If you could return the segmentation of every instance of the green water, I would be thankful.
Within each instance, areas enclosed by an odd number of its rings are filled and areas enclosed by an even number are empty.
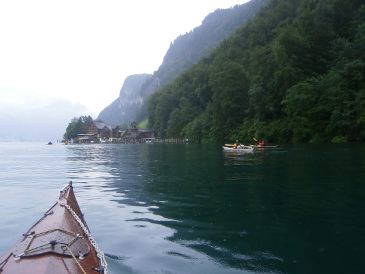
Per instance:
[[[364,268],[365,222],[365,148],[364,144],[284,145],[272,150],[256,150],[252,153],[224,152],[219,145],[173,144],[110,145],[100,144],[91,145],[47,146],[43,144],[21,143],[0,143],[0,174],[3,179],[0,186],[1,235],[10,235],[0,242],[0,253],[4,252],[32,224],[51,206],[57,197],[57,190],[70,180],[74,181],[75,192],[91,231],[99,246],[107,255],[110,273],[362,273]]]

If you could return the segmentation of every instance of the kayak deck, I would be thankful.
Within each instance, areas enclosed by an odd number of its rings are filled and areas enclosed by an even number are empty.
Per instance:
[[[268,146],[254,145],[250,145],[254,148],[277,148],[278,146],[279,145],[272,146]]]
[[[103,253],[98,248],[87,227],[73,191],[72,182],[60,192],[59,201],[46,212],[42,218],[25,233],[21,239],[7,252],[0,259],[0,273],[5,274],[10,273],[14,274],[23,273],[107,273],[107,268]]]

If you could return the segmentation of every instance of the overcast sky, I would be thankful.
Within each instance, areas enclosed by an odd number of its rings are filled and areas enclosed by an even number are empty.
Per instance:
[[[47,98],[57,97],[69,99],[72,103],[81,103],[97,114],[117,98],[126,77],[133,74],[152,73],[158,69],[170,44],[174,39],[200,25],[205,16],[219,8],[227,8],[247,2],[249,0],[186,0],[182,1],[162,0],[142,0],[138,1],[114,0],[97,1],[91,0],[65,0],[59,1],[41,0],[0,0],[0,100],[4,102],[17,100],[17,94],[37,93],[47,95]]]

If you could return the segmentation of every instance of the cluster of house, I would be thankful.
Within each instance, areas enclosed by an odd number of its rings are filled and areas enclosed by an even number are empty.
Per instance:
[[[156,135],[156,131],[149,129],[138,129],[136,128],[128,129],[123,134],[119,126],[113,127],[106,125],[101,122],[92,122],[87,128],[87,134],[78,134],[78,142],[85,143],[92,142],[96,140],[100,142],[113,142],[134,143],[138,143],[151,142],[155,139]]]

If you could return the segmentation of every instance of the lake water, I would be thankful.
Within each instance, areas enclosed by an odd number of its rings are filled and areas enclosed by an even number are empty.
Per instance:
[[[0,143],[0,236],[0,254],[4,253],[21,235],[27,231],[58,198],[59,190],[71,180],[74,182],[75,193],[90,229],[100,248],[107,256],[109,273],[364,273],[365,219],[365,144],[284,145],[277,149],[261,150],[243,154],[222,151],[220,145],[178,144],[86,144],[64,146],[60,144],[49,146],[42,143]]]

